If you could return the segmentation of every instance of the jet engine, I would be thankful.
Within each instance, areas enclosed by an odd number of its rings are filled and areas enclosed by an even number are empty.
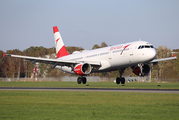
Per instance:
[[[74,68],[74,72],[79,75],[83,75],[81,76],[86,75],[90,74],[91,70],[91,65],[87,63],[79,63],[81,64],[77,64]]]
[[[142,65],[137,65],[134,67],[133,68],[133,73],[134,73],[139,76],[144,76],[149,74],[150,70],[150,66],[147,64],[140,64]]]

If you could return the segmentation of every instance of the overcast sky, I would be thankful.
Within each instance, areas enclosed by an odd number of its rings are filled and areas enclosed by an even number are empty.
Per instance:
[[[120,44],[126,42],[136,41],[140,39],[152,43],[156,48],[159,46],[166,46],[171,49],[179,49],[179,0],[0,0],[0,50],[3,50],[5,52],[8,50],[17,49],[24,50],[32,46],[42,46],[48,48],[54,47],[55,45],[53,34],[53,26],[58,26],[59,29],[64,42],[66,46],[75,46],[82,47],[85,49],[91,49],[94,44],[101,44],[101,42],[105,42],[110,45]]]

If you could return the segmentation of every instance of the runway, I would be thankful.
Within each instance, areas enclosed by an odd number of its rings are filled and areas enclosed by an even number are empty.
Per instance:
[[[118,88],[56,88],[40,87],[0,87],[0,90],[26,90],[41,91],[91,91],[95,92],[93,91],[100,92],[132,92],[147,93],[172,93],[179,94],[179,90],[177,89],[170,89],[172,90],[168,89],[128,89],[122,88],[124,89]]]

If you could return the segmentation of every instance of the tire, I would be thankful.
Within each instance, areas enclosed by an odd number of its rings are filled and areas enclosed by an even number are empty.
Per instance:
[[[116,79],[116,84],[120,84],[121,80],[118,76]]]
[[[80,84],[81,84],[82,78],[80,77],[77,78],[77,83]]]
[[[84,78],[83,76],[82,80],[83,84],[86,84],[87,81],[85,76]]]
[[[121,79],[121,84],[125,84],[125,78],[123,76]]]

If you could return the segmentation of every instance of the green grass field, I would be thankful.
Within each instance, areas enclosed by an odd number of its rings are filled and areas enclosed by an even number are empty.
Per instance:
[[[98,92],[66,91],[22,91],[0,90],[0,120],[9,119],[17,120],[22,119],[55,120],[55,119],[66,120],[115,120],[123,119],[128,120],[148,119],[149,120],[153,119],[157,120],[179,120],[179,94],[152,93],[146,93],[106,92]],[[159,83],[126,83],[125,86],[118,85],[113,82],[88,82],[89,86],[82,84],[79,85],[75,82],[12,82],[0,82],[0,87],[73,87],[106,88],[123,88],[156,89],[179,89],[179,83],[160,83],[161,86],[157,86]]]
[[[70,91],[0,91],[0,119],[3,120],[7,119],[20,120],[26,119],[27,120],[37,119],[40,120],[53,120],[57,119],[62,120],[108,120],[137,120],[141,119],[154,120],[179,120],[179,95],[177,94],[141,93],[133,93],[111,92],[92,92]]]
[[[116,83],[112,82],[89,82],[86,84],[89,84],[88,88],[128,88],[135,89],[133,88],[146,89],[179,89],[179,83],[139,83],[135,82],[131,83],[125,83],[125,86],[120,85],[122,84],[117,85]],[[0,87],[83,87],[83,88],[87,87],[86,85],[82,84],[78,84],[75,82],[2,82],[1,80],[0,85]],[[157,86],[159,84],[162,86]]]

